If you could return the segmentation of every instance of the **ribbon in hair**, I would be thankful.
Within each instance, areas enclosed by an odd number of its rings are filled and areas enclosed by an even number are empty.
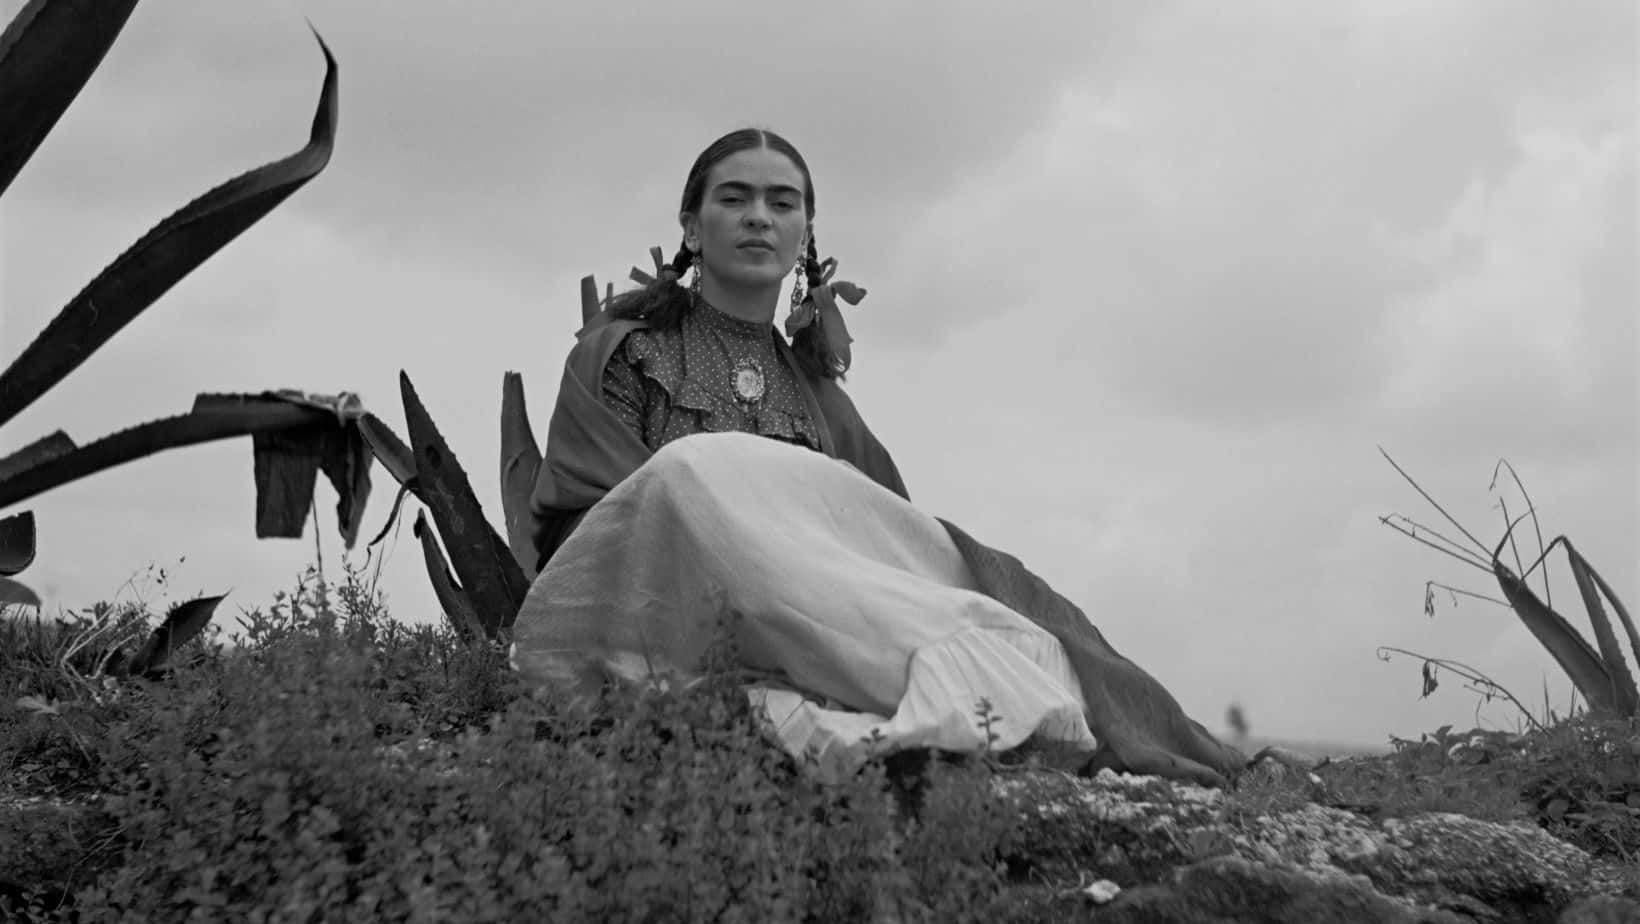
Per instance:
[[[852,341],[837,302],[838,297],[852,305],[858,305],[867,293],[865,289],[851,282],[841,280],[831,281],[839,264],[835,257],[829,257],[820,263],[820,284],[811,287],[807,298],[788,315],[785,325],[788,338],[817,321],[828,350],[839,362],[838,372],[846,371],[852,362],[850,345]]]
[[[657,278],[664,278],[670,281],[678,279],[678,272],[665,263],[663,248],[654,245],[649,251],[655,267],[655,275],[652,276],[643,270],[635,266],[631,269],[629,276],[632,280],[646,286],[653,284]]]

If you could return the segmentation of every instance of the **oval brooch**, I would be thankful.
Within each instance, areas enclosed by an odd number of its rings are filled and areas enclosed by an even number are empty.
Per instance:
[[[740,402],[751,404],[759,401],[764,397],[766,385],[763,370],[758,362],[748,359],[742,359],[736,363],[732,371],[732,379],[733,391]]]

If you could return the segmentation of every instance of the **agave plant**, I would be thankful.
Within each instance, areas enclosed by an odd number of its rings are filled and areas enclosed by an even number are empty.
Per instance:
[[[319,469],[324,469],[339,491],[341,530],[350,543],[356,533],[368,491],[369,454],[356,430],[361,411],[354,400],[281,392],[255,395],[199,395],[188,413],[140,424],[82,446],[58,430],[0,459],[0,509],[11,507],[58,486],[164,450],[236,436],[253,436],[258,482],[258,536],[299,536]],[[241,174],[211,189],[157,224],[97,275],[54,318],[0,375],[0,427],[43,396],[168,290],[322,171],[330,159],[337,125],[337,71],[335,59],[319,39],[327,70],[308,142],[293,154]],[[29,0],[0,34],[0,195],[6,191],[103,60],[136,6],[135,0]],[[0,520],[0,602],[39,604],[36,595],[10,578],[28,567],[37,552],[34,514],[24,511]],[[169,651],[202,629],[216,600],[207,598],[180,606],[137,653],[135,666],[142,671],[160,668]]]
[[[322,470],[337,490],[339,527],[348,546],[356,539],[369,490],[369,465],[379,459],[401,486],[390,525],[408,494],[423,503],[416,530],[440,604],[458,630],[473,638],[495,639],[513,621],[534,570],[533,546],[526,530],[528,492],[541,459],[524,410],[521,378],[508,372],[503,389],[503,482],[509,543],[489,525],[462,469],[405,375],[399,384],[410,436],[408,445],[351,393],[325,397],[292,390],[250,395],[200,394],[188,413],[134,426],[82,447],[60,430],[0,459],[0,511],[55,487],[161,451],[234,436],[252,436],[257,487],[256,536],[299,538],[312,503],[317,474]],[[93,279],[0,376],[0,427],[42,396],[174,285],[317,175],[329,162],[337,125],[337,62],[315,31],[327,68],[308,143],[297,152],[223,182],[159,223]],[[0,191],[2,195],[97,68],[137,5],[136,0],[29,0],[0,35]],[[30,566],[36,551],[34,516],[26,511],[0,519],[0,603],[40,604],[36,595],[10,578]],[[142,671],[160,668],[166,652],[202,629],[217,598],[203,598],[173,612],[135,659]]]
[[[367,416],[361,429],[374,452],[401,484],[399,500],[412,493],[433,513],[433,526],[419,513],[412,529],[421,545],[429,577],[448,620],[468,638],[498,639],[510,628],[537,570],[537,553],[531,530],[530,498],[543,457],[527,412],[522,375],[510,370],[503,377],[500,422],[500,486],[506,539],[489,526],[463,470],[441,436],[407,376],[401,374],[401,392],[414,449],[406,446],[378,420]],[[608,306],[614,287],[608,285],[601,300],[593,275],[581,279],[581,311],[583,324]],[[657,276],[665,264],[661,247],[649,250]],[[655,277],[634,266],[629,278],[648,285]],[[434,532],[442,537],[451,559],[445,560]],[[397,502],[389,526],[397,517]]]
[[[1640,715],[1640,694],[1604,605],[1608,602],[1623,627],[1630,651],[1640,661],[1640,631],[1612,588],[1563,534],[1544,545],[1535,509],[1516,472],[1505,459],[1494,469],[1493,486],[1506,469],[1525,500],[1527,511],[1511,521],[1506,503],[1502,505],[1505,522],[1504,535],[1489,549],[1464,528],[1380,447],[1380,451],[1389,463],[1471,544],[1473,548],[1396,513],[1379,518],[1381,522],[1419,542],[1491,574],[1503,592],[1504,600],[1441,585],[1426,584],[1425,612],[1433,614],[1435,587],[1509,606],[1570,679],[1593,712],[1626,716]],[[1557,546],[1562,547],[1596,639],[1592,646],[1551,604],[1546,560]],[[1539,554],[1529,567],[1522,567],[1514,537],[1515,528],[1527,517],[1532,518]],[[1544,596],[1541,600],[1526,581],[1542,565]],[[1424,682],[1426,693],[1433,688],[1433,659],[1426,659]],[[1504,548],[1516,548],[1514,570],[1503,562]]]

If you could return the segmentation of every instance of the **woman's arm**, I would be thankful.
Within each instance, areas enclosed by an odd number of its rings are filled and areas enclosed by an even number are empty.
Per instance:
[[[630,349],[624,344],[615,350],[604,369],[601,382],[601,401],[640,441],[645,441],[645,386],[643,376],[633,363]]]

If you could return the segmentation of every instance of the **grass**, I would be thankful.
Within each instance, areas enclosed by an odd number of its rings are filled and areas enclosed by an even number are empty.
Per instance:
[[[510,920],[1018,920],[1026,904],[1010,872],[1021,850],[1012,820],[990,795],[989,774],[1017,769],[1018,753],[977,760],[889,759],[835,788],[816,785],[762,734],[727,666],[734,652],[720,646],[713,673],[688,689],[612,690],[575,700],[520,687],[497,647],[468,647],[446,628],[397,624],[356,572],[328,585],[311,572],[268,608],[244,615],[236,632],[195,641],[168,678],[114,682],[97,673],[111,643],[139,638],[152,618],[140,604],[98,607],[74,620],[0,620],[0,827],[9,803],[42,796],[84,806],[70,863],[34,876],[0,866],[0,917],[63,921],[232,920]],[[1334,761],[1318,770],[1324,785],[1250,780],[1224,802],[1228,815],[1283,811],[1317,798],[1380,817],[1434,810],[1499,821],[1530,820],[1594,853],[1632,860],[1640,848],[1640,725],[1581,717],[1526,736],[1434,733],[1382,756]],[[1,846],[37,833],[0,830]]]

